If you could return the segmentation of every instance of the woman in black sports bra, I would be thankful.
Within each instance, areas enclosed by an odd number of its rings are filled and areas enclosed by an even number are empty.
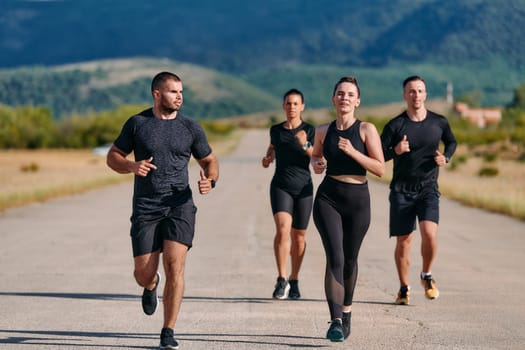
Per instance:
[[[357,120],[354,113],[360,102],[360,91],[357,81],[354,77],[343,77],[335,85],[332,98],[332,102],[336,110],[337,118],[333,122],[317,127],[311,162],[315,173],[320,174],[325,172],[325,176],[317,191],[314,202],[313,218],[322,240],[326,256],[325,291],[331,318],[331,324],[326,337],[332,341],[342,341],[350,335],[350,323],[353,295],[357,279],[358,269],[357,261],[360,248],[370,223],[370,197],[366,175],[368,171],[380,177],[385,173],[385,166],[380,137],[374,124]]]

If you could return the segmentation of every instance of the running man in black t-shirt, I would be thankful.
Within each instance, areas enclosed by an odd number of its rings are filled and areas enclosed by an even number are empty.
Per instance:
[[[309,166],[315,132],[315,128],[302,120],[301,113],[305,107],[303,94],[298,89],[291,89],[283,95],[283,108],[286,114],[286,121],[271,127],[270,132],[270,143],[265,156],[262,160],[263,167],[267,168],[274,159],[276,160],[275,172],[270,187],[270,196],[272,210],[276,227],[276,233],[274,239],[274,251],[278,272],[278,276],[273,295],[274,299],[297,299],[301,297],[298,285],[298,276],[306,248],[305,236],[312,209],[313,189]],[[291,255],[291,272],[287,280],[287,262]]]
[[[179,343],[175,340],[173,330],[179,311],[184,289],[184,271],[187,252],[191,248],[194,234],[196,208],[193,202],[188,176],[188,163],[192,154],[202,168],[198,185],[200,194],[207,194],[214,188],[219,175],[218,163],[208,143],[204,132],[199,125],[179,112],[183,102],[183,89],[181,79],[173,73],[161,72],[153,78],[151,89],[153,98],[153,107],[142,112],[128,119],[107,155],[107,165],[119,173],[135,173],[134,183],[133,206],[131,220],[131,237],[135,268],[134,275],[137,283],[144,288],[142,298],[143,311],[148,315],[154,314],[158,304],[157,289],[160,282],[159,263],[161,251],[163,255],[163,263],[166,279],[163,295],[164,315],[164,322],[160,337],[160,349],[177,349]],[[135,160],[131,160],[126,157],[133,152]]]
[[[456,149],[457,143],[446,118],[426,109],[425,102],[427,94],[424,80],[417,76],[411,76],[403,81],[404,95],[407,106],[406,111],[393,119],[385,126],[381,136],[385,160],[394,159],[393,177],[390,186],[390,236],[396,236],[395,261],[401,286],[396,299],[397,304],[409,304],[410,293],[409,280],[410,252],[413,233],[416,227],[416,219],[418,219],[421,236],[422,271],[420,277],[427,299],[435,299],[440,295],[430,271],[437,253],[437,236],[439,217],[439,205],[438,176],[439,168],[449,162]],[[440,141],[444,143],[444,152],[439,151]]]

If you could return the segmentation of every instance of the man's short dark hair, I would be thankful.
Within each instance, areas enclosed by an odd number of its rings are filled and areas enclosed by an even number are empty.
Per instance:
[[[405,88],[405,87],[409,82],[414,81],[422,81],[423,83],[425,82],[423,78],[417,75],[414,75],[407,78],[403,81],[403,88]]]
[[[152,92],[157,89],[159,89],[162,84],[166,81],[170,79],[180,83],[181,79],[175,74],[170,72],[165,71],[157,74],[152,80],[151,86],[151,90]]]

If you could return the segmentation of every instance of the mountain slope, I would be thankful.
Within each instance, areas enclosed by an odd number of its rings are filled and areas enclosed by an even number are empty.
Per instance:
[[[25,1],[3,0],[0,16],[0,66],[8,67],[38,64],[52,65],[98,59],[134,56],[166,57],[180,61],[190,62],[224,71],[245,73],[256,67],[272,68],[294,63],[334,65],[383,66],[393,61],[414,64],[429,63],[450,64],[476,62],[489,62],[494,57],[502,59],[514,68],[523,69],[525,62],[525,46],[521,45],[525,24],[525,0],[467,0],[449,1],[427,0],[387,0],[335,1],[269,0],[262,2],[235,0],[214,1],[160,0],[149,2],[138,0],[93,0]]]
[[[278,108],[281,100],[237,78],[195,65],[168,60],[146,58],[102,60],[51,67],[22,68],[0,71],[0,102],[11,106],[24,105],[45,105],[51,108],[58,117],[74,112],[81,112],[111,109],[121,104],[151,104],[150,84],[153,76],[163,70],[176,72],[183,81],[185,92],[184,112],[196,118],[221,117]]]
[[[363,104],[389,103],[400,100],[399,84],[407,75],[418,74],[426,78],[430,95],[444,97],[447,82],[453,82],[455,97],[470,93],[479,97],[479,103],[488,106],[503,105],[511,102],[513,89],[525,82],[525,45],[521,44],[525,35],[525,0],[357,0],[351,1],[269,0],[262,2],[239,0],[214,1],[166,0],[56,0],[2,0],[0,16],[0,67],[6,68],[0,75],[0,103],[11,105],[26,104],[46,104],[58,115],[70,112],[110,108],[116,105],[150,100],[148,87],[151,77],[146,74],[136,77],[135,68],[112,74],[107,72],[119,69],[114,66],[100,72],[80,70],[71,66],[71,71],[56,71],[60,65],[89,61],[114,60],[125,67],[124,58],[148,57],[154,60],[148,74],[161,68],[165,58],[171,62],[169,68],[179,73],[180,61],[214,71],[215,77],[211,85],[205,78],[195,91],[189,81],[186,108],[198,116],[220,117],[228,113],[254,112],[265,108],[279,106],[281,95],[292,86],[304,91],[310,108],[329,107],[331,86],[341,75],[356,75],[363,86]],[[193,71],[184,80],[192,79]],[[200,97],[192,98],[194,92]]]

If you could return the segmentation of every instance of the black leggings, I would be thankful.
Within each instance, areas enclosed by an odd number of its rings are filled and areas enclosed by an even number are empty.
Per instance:
[[[342,305],[351,306],[358,273],[358,256],[361,245],[370,224],[371,214],[368,184],[350,184],[337,181],[326,175],[319,187],[314,201],[313,218],[322,240],[326,255],[325,292],[332,320],[342,317]]]

